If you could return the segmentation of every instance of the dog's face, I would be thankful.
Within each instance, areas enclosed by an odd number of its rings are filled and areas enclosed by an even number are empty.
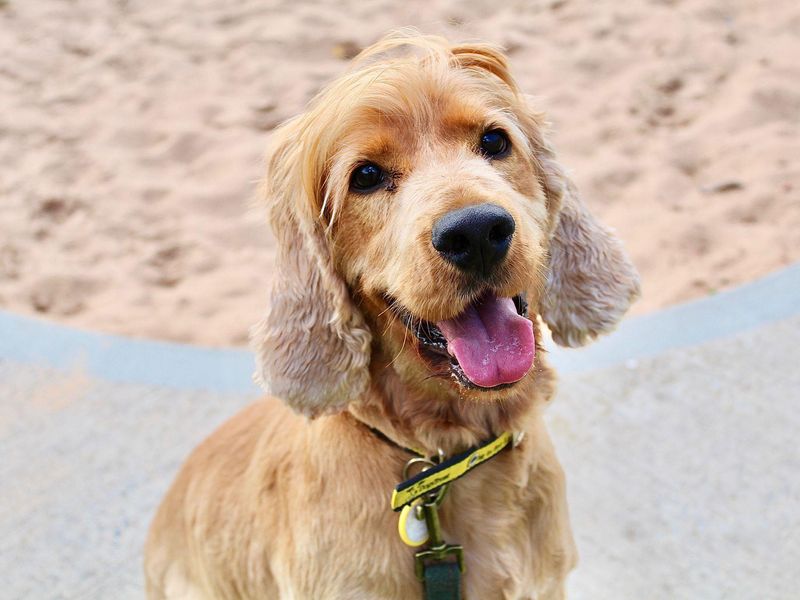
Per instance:
[[[374,335],[392,358],[392,365],[410,381],[427,381],[431,376],[448,382],[462,394],[481,399],[501,398],[530,371],[536,350],[531,321],[525,318],[528,300],[536,307],[544,282],[550,227],[557,207],[548,204],[526,127],[533,127],[508,86],[496,84],[486,77],[455,70],[407,74],[399,69],[390,84],[397,90],[392,103],[378,107],[356,105],[351,123],[331,161],[331,233],[333,261],[366,314]]]
[[[540,313],[561,343],[579,344],[614,325],[638,291],[638,278],[614,238],[583,210],[545,141],[542,119],[531,111],[509,75],[504,56],[491,46],[450,46],[439,38],[387,39],[364,53],[355,69],[321,94],[309,112],[286,125],[275,141],[267,184],[276,234],[282,246],[280,273],[270,314],[257,332],[263,379],[292,404],[310,415],[340,409],[359,395],[366,385],[373,340],[379,353],[392,357],[392,367],[410,384],[445,383],[457,394],[481,400],[500,400],[531,375],[537,343],[531,318]],[[396,56],[403,47],[413,51]]]

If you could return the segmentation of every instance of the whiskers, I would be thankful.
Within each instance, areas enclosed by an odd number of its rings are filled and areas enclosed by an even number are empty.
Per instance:
[[[387,297],[385,299],[387,303],[387,307],[377,315],[377,319],[381,317],[388,311],[390,311],[390,317],[387,321],[386,325],[383,330],[382,335],[386,335],[389,329],[394,325],[397,320],[399,315],[399,311],[403,310],[402,308],[395,299]]]
[[[394,357],[386,366],[387,369],[393,365],[403,352],[405,347],[406,341],[409,331],[407,326],[404,330],[403,342],[400,349]]]
[[[389,330],[399,321],[404,325],[403,330],[403,340],[399,350],[385,368],[391,367],[398,359],[405,349],[409,333],[416,339],[422,339],[425,333],[423,329],[429,326],[422,318],[415,316],[408,311],[395,299],[387,295],[384,298],[387,305],[385,309],[378,313],[378,319],[389,311],[389,316],[383,329],[382,335],[386,336]]]

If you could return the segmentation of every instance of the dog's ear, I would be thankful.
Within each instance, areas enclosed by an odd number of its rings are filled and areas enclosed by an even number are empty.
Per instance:
[[[460,68],[485,72],[497,77],[511,89],[516,92],[518,88],[510,72],[507,58],[499,46],[485,43],[467,43],[453,46],[449,49],[456,64]]]
[[[352,301],[346,284],[335,271],[331,258],[329,241],[321,218],[318,199],[323,178],[322,168],[304,146],[300,119],[287,123],[275,133],[268,155],[268,171],[263,187],[269,209],[271,223],[278,243],[277,268],[269,309],[264,319],[252,329],[251,339],[257,358],[256,380],[272,394],[281,398],[298,411],[310,417],[338,412],[363,393],[368,383],[371,335],[362,315]]]
[[[639,277],[621,242],[610,229],[596,220],[581,200],[574,185],[557,161],[551,146],[541,134],[543,120],[537,117],[539,133],[532,139],[538,165],[542,173],[541,180],[553,218],[549,252],[549,272],[540,307],[541,316],[551,330],[554,341],[563,346],[580,346],[613,329],[640,293]]]

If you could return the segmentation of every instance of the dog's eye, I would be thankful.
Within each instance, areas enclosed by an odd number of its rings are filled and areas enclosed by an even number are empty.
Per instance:
[[[480,145],[481,152],[488,157],[495,158],[504,156],[508,151],[510,147],[510,142],[506,134],[500,130],[492,130],[484,133],[481,138]]]
[[[352,172],[350,180],[350,187],[355,190],[363,192],[367,191],[371,191],[379,185],[384,179],[384,174],[380,167],[371,163],[367,163],[358,167]]]

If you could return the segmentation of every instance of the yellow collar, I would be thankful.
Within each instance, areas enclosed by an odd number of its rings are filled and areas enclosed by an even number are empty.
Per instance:
[[[516,446],[522,436],[506,432],[496,438],[439,462],[426,459],[419,459],[420,462],[424,462],[432,466],[397,485],[392,493],[391,506],[394,511],[398,511],[418,498],[435,490],[461,477],[474,468],[494,457],[507,447],[512,445]]]

